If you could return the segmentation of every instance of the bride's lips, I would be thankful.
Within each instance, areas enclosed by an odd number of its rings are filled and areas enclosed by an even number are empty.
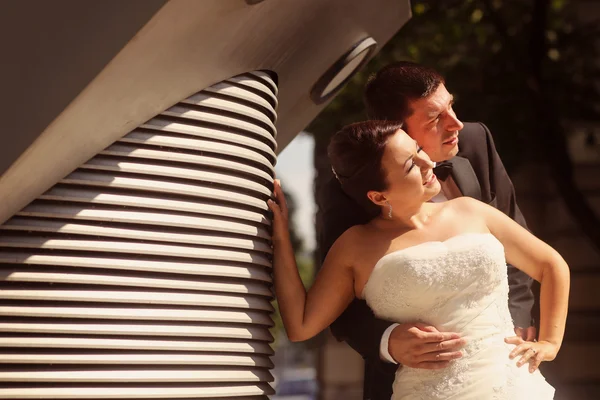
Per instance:
[[[458,142],[458,135],[456,135],[443,142],[443,145],[451,145],[453,146],[457,144]]]
[[[423,184],[424,186],[428,186],[435,182],[437,179],[436,175],[432,172],[431,172],[430,176],[425,180]]]

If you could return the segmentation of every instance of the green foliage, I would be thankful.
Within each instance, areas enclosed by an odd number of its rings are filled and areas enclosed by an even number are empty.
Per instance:
[[[348,123],[366,119],[361,93],[368,76],[391,62],[402,60],[411,60],[434,67],[446,77],[447,86],[456,98],[455,110],[463,121],[484,121],[494,134],[497,146],[509,171],[517,167],[527,157],[533,156],[524,149],[532,148],[531,133],[536,120],[528,91],[531,57],[531,25],[533,14],[533,1],[474,0],[462,1],[413,0],[413,17],[349,83],[306,130],[314,134],[317,143],[327,143],[331,135]],[[596,21],[584,24],[576,17],[575,2],[565,0],[553,0],[549,9],[546,35],[548,50],[542,62],[544,83],[563,122],[599,120],[599,84],[600,74],[597,67],[600,24]]]

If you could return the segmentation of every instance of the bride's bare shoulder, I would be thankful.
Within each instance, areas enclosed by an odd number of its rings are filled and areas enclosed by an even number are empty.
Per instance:
[[[337,243],[338,241],[347,245],[352,244],[359,241],[361,237],[363,238],[369,228],[368,225],[356,225],[349,228],[340,236],[336,242]]]
[[[483,217],[487,214],[487,210],[490,206],[474,198],[466,196],[462,196],[451,200],[446,203],[446,207],[454,214],[458,217],[462,218],[467,217],[471,219],[475,219],[478,217]]]
[[[460,212],[472,212],[476,210],[481,208],[484,203],[474,198],[467,196],[461,196],[446,202],[447,206],[448,206]]]
[[[369,228],[368,225],[355,225],[346,230],[334,243],[330,251],[332,253],[336,255],[336,258],[340,257],[352,259],[355,251],[364,244],[365,238],[369,238],[368,232]]]

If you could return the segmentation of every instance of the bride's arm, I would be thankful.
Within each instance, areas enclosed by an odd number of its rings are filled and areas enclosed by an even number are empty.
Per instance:
[[[299,275],[292,246],[289,236],[287,207],[284,196],[278,181],[273,185],[277,203],[269,200],[269,206],[273,213],[273,260],[275,292],[286,333],[291,341],[303,341],[315,336],[332,323],[346,308],[354,298],[354,284],[353,271],[344,244],[346,235],[342,235],[331,249],[311,288],[307,293]]]
[[[559,253],[508,217],[496,209],[474,200],[473,205],[484,217],[489,230],[504,246],[507,261],[541,283],[540,302],[540,322],[539,343],[527,342],[521,344],[511,352],[511,358],[522,353],[523,357],[519,361],[520,365],[532,358],[536,359],[531,364],[531,369],[535,370],[541,361],[550,361],[554,359],[562,343],[567,315],[570,279],[568,267],[566,263]]]

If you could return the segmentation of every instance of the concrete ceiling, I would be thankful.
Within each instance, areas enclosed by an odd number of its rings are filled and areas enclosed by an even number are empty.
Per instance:
[[[91,1],[69,0],[38,1],[28,0],[4,0],[0,17],[0,39],[3,51],[0,73],[2,129],[0,135],[0,224],[77,167],[122,136],[180,100],[217,82],[247,71],[265,69],[275,71],[279,79],[278,144],[281,149],[318,114],[326,104],[314,105],[309,96],[310,88],[328,68],[355,44],[366,37],[372,37],[381,47],[409,19],[410,13],[409,0],[266,0],[255,5],[243,0],[103,0]]]
[[[2,2],[0,17],[0,47],[2,51],[2,59],[0,68],[1,108],[2,121],[0,155],[0,176],[12,164],[37,137],[102,70],[167,1],[163,0],[104,0],[100,1],[56,0],[49,1],[20,0]]]

